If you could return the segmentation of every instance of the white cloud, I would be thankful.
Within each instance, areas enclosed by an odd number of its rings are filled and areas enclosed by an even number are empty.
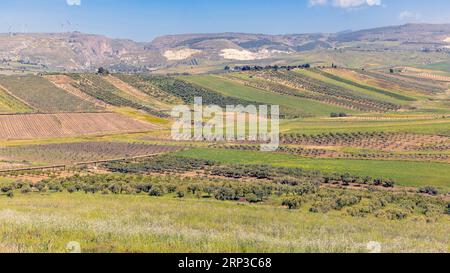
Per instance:
[[[315,6],[323,6],[327,4],[327,0],[309,0],[309,5],[310,7]]]
[[[343,8],[354,8],[362,6],[381,6],[381,0],[310,0],[309,2],[309,6],[322,6],[326,5],[330,2],[334,7]]]
[[[419,20],[421,18],[421,14],[405,10],[406,11],[403,11],[399,14],[398,19],[402,21],[409,20]]]
[[[80,6],[81,4],[81,0],[66,0],[66,3],[70,6]]]

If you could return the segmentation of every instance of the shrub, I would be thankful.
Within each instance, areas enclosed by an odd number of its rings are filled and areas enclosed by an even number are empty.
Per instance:
[[[193,184],[189,185],[187,189],[188,189],[188,191],[192,192],[193,196],[194,195],[198,192],[196,191],[201,191],[202,189],[202,185],[200,184]]]
[[[13,191],[8,191],[6,194],[7,197],[9,198],[13,198],[14,196],[14,195]]]
[[[382,186],[388,188],[393,188],[395,184],[395,182],[391,180],[385,180],[382,182]]]
[[[389,220],[401,220],[405,219],[408,215],[405,211],[397,209],[391,209],[386,211],[386,215]]]
[[[263,200],[256,195],[256,194],[251,193],[245,196],[246,200],[250,203],[257,203],[262,201]]]
[[[218,200],[224,201],[227,200],[235,200],[236,198],[235,192],[231,189],[227,187],[221,187],[215,191],[215,198]]]
[[[71,193],[77,192],[77,188],[75,186],[71,186],[67,188],[67,190],[70,194]]]
[[[2,192],[7,193],[13,190],[13,189],[11,185],[4,185],[6,186],[2,186],[1,189]]]
[[[334,208],[337,210],[339,210],[343,208],[348,206],[352,206],[359,203],[361,199],[359,197],[351,195],[343,195],[336,200],[336,204]]]
[[[21,188],[21,192],[22,194],[26,194],[31,192],[31,189],[29,185],[26,185]]]
[[[335,201],[330,199],[326,199],[322,200],[314,202],[310,209],[310,212],[315,213],[326,213],[333,209],[333,208],[335,205]]]
[[[38,191],[43,192],[46,187],[47,187],[45,183],[41,182],[34,184],[34,189],[35,187]],[[26,184],[24,184],[20,187],[22,187]]]
[[[149,195],[151,196],[160,197],[158,196],[163,196],[165,192],[165,191],[164,187],[160,185],[155,185],[157,186],[153,186],[149,192]]]
[[[291,198],[283,200],[282,204],[283,206],[287,206],[289,210],[292,210],[299,209],[302,203],[302,200],[299,198]]]
[[[438,195],[439,193],[439,192],[435,187],[429,186],[425,186],[427,187],[423,187],[418,190],[419,193],[433,195]]]
[[[180,198],[184,198],[185,196],[185,192],[183,191],[178,191],[176,194],[177,197]]]

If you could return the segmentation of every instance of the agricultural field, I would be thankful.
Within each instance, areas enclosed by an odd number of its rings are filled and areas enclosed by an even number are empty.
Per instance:
[[[83,92],[87,95],[96,99],[102,101],[108,105],[119,107],[127,107],[137,109],[158,117],[165,117],[167,115],[159,111],[153,106],[144,101],[140,98],[136,97],[136,92],[130,94],[129,90],[122,90],[118,88],[113,84],[107,80],[106,76],[94,74],[70,74],[69,76],[74,80],[69,84],[73,87]]]
[[[179,150],[182,147],[176,146],[150,145],[137,143],[103,142],[86,142],[76,143],[63,143],[9,147],[0,149],[0,157],[3,162],[20,163],[28,163],[29,166],[41,165],[48,166],[66,164],[77,164],[85,162],[105,161],[118,159],[142,157]],[[0,165],[0,170],[2,169]]]
[[[79,98],[58,88],[44,78],[37,76],[28,75],[26,76],[0,76],[0,85],[11,94],[32,108],[35,112],[46,113],[71,112],[94,112],[99,110],[96,106],[89,102]]]
[[[419,162],[384,160],[363,160],[341,159],[314,159],[288,154],[267,154],[259,152],[250,151],[228,150],[200,149],[180,152],[177,154],[188,158],[203,159],[215,161],[226,164],[247,164],[262,165],[267,164],[279,167],[285,167],[298,168],[308,170],[316,170],[331,174],[336,173],[344,174],[347,173],[355,175],[393,179],[400,185],[405,186],[414,186],[418,187],[423,186],[434,185],[437,187],[442,187],[446,190],[450,189],[450,185],[448,185],[448,178],[450,174],[450,170],[446,168],[449,164],[443,163]]]
[[[83,252],[367,252],[367,242],[380,241],[384,252],[448,252],[450,243],[448,236],[450,200],[450,115],[446,84],[401,73],[334,68],[311,68],[307,69],[268,69],[196,75],[98,74],[50,74],[40,78],[58,90],[94,105],[97,113],[14,114],[0,115],[0,226],[0,252],[66,252],[66,244],[71,241],[80,242]],[[174,141],[170,136],[170,127],[173,121],[168,115],[172,106],[182,104],[192,105],[195,97],[202,97],[204,103],[222,106],[256,104],[281,105],[280,146],[274,152],[260,152],[260,142],[246,140],[236,142],[196,140]],[[39,237],[26,237],[31,232],[39,232]],[[27,105],[22,111],[37,111]]]
[[[60,114],[33,114],[11,115],[0,115],[0,140],[42,139],[49,138],[59,138],[88,135],[98,135],[105,134],[141,132],[150,131],[158,128],[153,124],[135,120],[113,113],[62,113]]]
[[[349,110],[336,106],[331,106],[324,103],[309,100],[294,96],[280,96],[271,92],[242,85],[232,81],[209,75],[205,76],[200,76],[185,77],[184,79],[193,83],[223,94],[223,95],[256,102],[269,105],[280,105],[281,112],[285,115],[289,117],[301,116],[302,117],[313,116],[320,115],[318,116],[328,115],[332,112],[338,112],[347,111]]]
[[[33,110],[28,106],[24,103],[18,100],[9,94],[4,90],[0,87],[0,114],[13,113],[23,113],[32,112]]]
[[[75,240],[83,246],[83,252],[334,252],[367,252],[367,242],[375,239],[383,244],[384,252],[428,251],[433,252],[448,252],[447,228],[449,223],[446,204],[441,198],[410,192],[399,192],[386,190],[381,187],[391,187],[390,182],[374,180],[371,191],[331,187],[322,189],[319,181],[325,178],[316,172],[307,172],[295,168],[242,165],[227,165],[202,159],[185,158],[181,157],[165,156],[149,159],[107,163],[103,165],[103,173],[94,173],[90,170],[79,170],[77,175],[52,175],[31,183],[21,180],[13,182],[4,181],[1,188],[9,197],[0,198],[1,205],[9,209],[0,211],[0,233],[5,237],[1,246],[3,252],[64,252],[67,242]],[[10,234],[19,234],[30,232],[30,227],[42,235],[24,240]],[[344,177],[328,178],[345,183]],[[337,236],[349,230],[353,231],[346,236]],[[31,174],[17,174],[22,178]]]

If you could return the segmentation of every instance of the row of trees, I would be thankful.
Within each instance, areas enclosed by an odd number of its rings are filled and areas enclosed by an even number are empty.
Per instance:
[[[229,66],[225,66],[224,70],[227,71],[253,71],[274,70],[276,71],[281,70],[291,70],[299,68],[300,69],[307,69],[311,67],[311,65],[309,64],[301,64],[303,65],[291,66],[280,66],[276,65],[258,66],[251,66],[247,65],[245,66],[235,66],[232,68]]]
[[[254,203],[267,202],[267,204],[280,204],[289,209],[298,209],[305,206],[310,213],[326,213],[333,210],[340,211],[355,217],[365,217],[369,215],[395,220],[401,220],[411,215],[424,216],[428,220],[436,219],[450,213],[450,203],[438,198],[428,197],[422,195],[402,194],[386,191],[352,191],[335,188],[320,188],[319,184],[291,177],[281,177],[273,181],[257,180],[233,180],[216,178],[194,177],[184,177],[173,175],[157,176],[121,174],[98,174],[94,175],[77,175],[66,178],[51,178],[37,183],[18,181],[3,185],[0,190],[12,199],[15,193],[28,194],[34,192],[48,193],[59,192],[94,194],[128,194],[158,197],[170,195],[174,198],[211,198],[222,201],[234,201]]]

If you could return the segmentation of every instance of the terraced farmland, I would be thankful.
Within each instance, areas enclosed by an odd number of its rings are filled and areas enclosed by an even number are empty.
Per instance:
[[[255,101],[259,104],[275,105],[279,105],[281,113],[288,117],[328,116],[333,112],[354,112],[344,108],[295,96],[281,96],[278,94],[271,91],[267,91],[244,85],[232,80],[225,79],[217,76],[207,75],[198,76],[184,77],[185,80],[201,86],[223,94],[223,95],[251,101]]]
[[[45,113],[72,112],[95,112],[100,109],[90,102],[81,99],[58,88],[44,78],[27,74],[26,76],[0,76],[0,85],[10,93],[34,109],[35,111]]]
[[[314,93],[323,97],[327,100],[336,105],[341,105],[346,108],[353,109],[365,112],[384,112],[401,109],[401,106],[393,103],[375,98],[371,96],[353,91],[349,89],[327,83],[299,72],[285,71],[284,72],[278,71],[265,71],[257,74],[256,76],[263,79],[281,84],[286,85],[292,88],[303,90]]]
[[[178,105],[184,103],[181,99],[175,95],[164,91],[160,88],[158,88],[156,84],[151,82],[154,78],[154,77],[143,75],[116,74],[114,76],[133,87],[142,92],[146,94],[161,104],[168,105]]]
[[[22,161],[35,162],[35,164],[46,165],[69,164],[90,162],[122,159],[146,156],[176,151],[181,149],[181,147],[175,146],[149,145],[145,144],[133,143],[107,142],[82,142],[78,143],[67,143],[57,144],[35,145],[12,147],[4,148],[0,149],[0,157],[4,161],[18,162]],[[0,169],[14,169],[10,166],[4,165],[3,168],[0,164]]]
[[[341,77],[335,75],[329,72],[322,70],[318,69],[313,71],[332,80],[345,84],[356,87],[357,88],[370,91],[376,93],[402,101],[413,102],[411,101],[416,101],[417,99],[398,93],[400,92],[395,92],[388,90],[366,85]]]
[[[444,85],[432,80],[420,79],[400,74],[391,74],[383,73],[375,71],[360,71],[352,70],[363,76],[363,78],[377,82],[383,86],[398,86],[403,89],[412,92],[418,92],[426,95],[430,95],[437,94],[445,92],[449,88]]]
[[[195,97],[201,97],[204,104],[212,104],[224,107],[228,105],[240,105],[256,104],[256,102],[251,100],[247,100],[242,98],[227,96],[210,88],[205,88],[199,85],[193,84],[191,83],[185,78],[182,80],[176,78],[162,77],[155,77],[151,79],[152,83],[165,92],[177,97],[186,104],[193,105]]]
[[[124,116],[113,113],[61,113],[59,114],[34,114],[12,115],[0,115],[0,139],[5,140],[34,139],[69,137],[86,135],[137,132],[150,131],[156,127],[149,123],[133,120]]]
[[[147,112],[148,113],[160,117],[166,117],[167,115],[148,105],[146,105],[137,99],[124,92],[105,80],[100,75],[88,74],[71,74],[69,75],[74,81],[70,84],[77,89],[96,99],[104,102],[107,104],[119,107],[129,107]]]

